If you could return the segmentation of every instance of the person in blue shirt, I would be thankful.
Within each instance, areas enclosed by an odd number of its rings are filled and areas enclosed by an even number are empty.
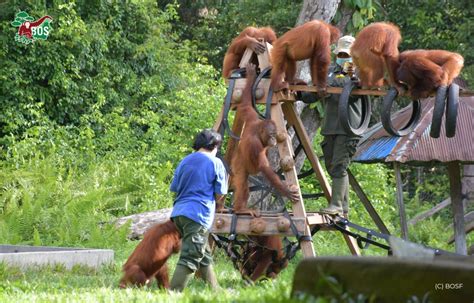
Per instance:
[[[227,192],[228,186],[227,175],[223,162],[215,156],[222,142],[222,136],[212,129],[205,129],[196,136],[193,146],[194,152],[185,157],[180,163],[175,171],[170,190],[176,193],[171,218],[175,224],[182,238],[182,247],[178,262],[170,284],[172,290],[181,291],[185,288],[191,276],[196,272],[213,288],[217,288],[218,284],[213,268],[211,251],[208,242],[209,231],[213,223],[216,206],[216,201],[222,200]]]

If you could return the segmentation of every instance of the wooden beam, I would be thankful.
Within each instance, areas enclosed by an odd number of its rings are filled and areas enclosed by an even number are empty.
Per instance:
[[[403,188],[400,169],[400,164],[397,162],[393,162],[395,172],[396,182],[397,198],[397,202],[399,210],[400,223],[401,229],[401,237],[406,240],[408,239],[408,228],[406,219],[406,215],[405,208],[403,200]]]
[[[466,235],[470,233],[470,232],[474,230],[474,211],[470,211],[470,212],[464,215],[465,231]],[[453,243],[455,239],[455,237],[453,234],[448,241],[449,244]],[[449,229],[453,228],[453,224],[450,224],[447,229]]]
[[[328,202],[330,201],[331,197],[331,188],[327,179],[324,173],[322,166],[319,161],[318,157],[316,156],[310,143],[311,141],[308,136],[301,120],[295,109],[294,104],[290,103],[282,103],[281,106],[282,108],[288,123],[294,127],[296,133],[297,133],[303,147],[303,149],[316,175],[317,180],[318,180],[325,196]],[[342,234],[352,254],[358,256],[361,254],[359,248],[355,239],[345,234]]]
[[[474,211],[471,211],[467,213],[464,216],[464,222],[465,224],[472,223],[474,222]],[[453,228],[453,224],[452,223],[446,228],[449,229]]]
[[[220,126],[221,126],[222,120],[223,120],[224,106],[222,106],[220,113],[219,113],[215,123],[213,127],[213,130],[218,131]]]
[[[466,235],[464,229],[464,210],[462,202],[462,193],[461,184],[460,169],[460,165],[458,161],[454,161],[447,164],[450,184],[450,191],[452,204],[453,216],[454,231],[455,239],[455,249],[456,253],[467,255]]]
[[[387,94],[387,90],[383,89],[378,90],[362,89],[354,89],[351,93],[351,95],[363,95],[380,96],[384,96]],[[298,85],[290,85],[289,90],[295,91],[318,92],[318,88],[314,86]],[[332,94],[341,94],[343,89],[344,88],[338,87],[327,87],[327,93]],[[460,90],[459,96],[461,97],[474,96],[474,91],[466,90]],[[408,96],[408,94],[404,94],[403,96]]]
[[[248,64],[247,63],[251,62],[251,59],[254,54],[254,52],[249,48],[247,48],[242,56],[241,60],[239,64],[240,69],[241,68],[246,68],[244,67]]]
[[[390,233],[388,229],[372,204],[360,185],[350,170],[348,170],[349,182],[352,188],[362,203],[372,219],[378,228],[380,232],[390,235]]]
[[[317,213],[309,213],[307,216],[307,222],[310,226],[319,225],[327,225],[331,224],[331,222],[328,217],[328,215]]]
[[[292,203],[293,214],[297,217],[301,217],[306,218],[307,216],[302,197],[299,182],[297,175],[296,169],[294,166],[289,170],[284,173],[285,179],[288,185],[296,185],[299,190],[299,201],[296,203]],[[282,108],[280,103],[276,103],[271,105],[271,118],[275,123],[277,127],[277,131],[286,133],[285,122],[283,113]],[[278,149],[280,157],[281,158],[288,156],[292,158],[294,154],[291,142],[288,135],[287,135],[285,140],[277,144]],[[304,257],[313,257],[316,255],[312,241],[301,241],[301,247]],[[307,224],[305,228],[303,234],[311,236],[310,230]]]
[[[255,218],[251,216],[245,215],[238,215],[237,218],[236,230],[236,234],[251,235],[275,235],[294,236],[294,235],[291,229],[285,232],[278,231],[277,224],[279,218],[284,216],[262,216],[258,219],[263,219],[266,224],[265,230],[259,234],[252,233],[250,229],[250,222]],[[229,234],[231,226],[232,214],[216,213],[214,221],[210,232],[218,234]],[[291,217],[298,231],[302,233],[305,231],[306,226],[306,219],[303,217]]]
[[[294,127],[295,131],[300,139],[305,153],[315,173],[316,177],[320,184],[324,194],[329,203],[331,196],[331,188],[324,172],[323,168],[310,143],[311,141],[298,114],[297,114],[293,104],[289,103],[283,103],[282,108],[288,123]]]
[[[474,222],[468,222],[470,223],[466,223],[465,230],[464,230],[466,234],[466,235],[473,231],[474,229]],[[455,240],[455,235],[452,235],[448,241],[448,244],[452,244]]]
[[[266,51],[260,54],[257,54],[258,61],[260,70],[262,70],[268,67],[271,67],[271,51],[273,47],[272,45],[267,42],[265,43],[266,47]]]
[[[417,215],[413,218],[408,221],[408,225],[413,225],[419,222],[420,221],[432,216],[449,205],[451,204],[451,199],[447,198],[432,208]]]

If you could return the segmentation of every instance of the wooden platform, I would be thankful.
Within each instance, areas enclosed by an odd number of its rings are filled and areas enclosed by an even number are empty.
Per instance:
[[[283,214],[274,214],[270,215],[263,215],[257,218],[265,221],[266,228],[262,233],[258,234],[251,231],[250,222],[256,218],[248,215],[237,215],[236,234],[251,235],[271,235],[294,236],[291,228],[284,232],[278,230],[277,226],[278,220],[284,218]],[[310,226],[318,225],[322,229],[329,229],[330,219],[328,215],[323,214],[317,213],[306,213],[306,221],[304,217],[295,216],[291,213],[290,215],[298,231],[302,234],[305,232],[306,224]],[[222,234],[229,234],[231,228],[232,214],[224,213],[216,213],[214,222],[211,228],[211,233]]]

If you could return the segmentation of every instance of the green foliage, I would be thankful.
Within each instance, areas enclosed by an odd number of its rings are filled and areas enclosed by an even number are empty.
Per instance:
[[[169,206],[171,202],[166,184],[171,170],[166,168],[152,177],[143,163],[137,162],[131,163],[127,161],[115,162],[107,161],[100,164],[92,164],[88,169],[79,171],[76,167],[55,166],[52,157],[35,161],[18,169],[4,167],[0,174],[2,192],[0,196],[0,243],[18,243],[38,245],[56,245],[102,247],[115,247],[124,243],[128,231],[126,227],[117,230],[114,225],[115,216],[130,212],[137,212]]]
[[[222,82],[213,80],[218,76],[216,69],[204,64],[205,60],[197,55],[196,48],[189,43],[179,43],[170,23],[177,15],[172,5],[165,11],[159,10],[154,1],[134,2],[125,4],[121,1],[78,1],[65,4],[18,4],[13,0],[10,7],[0,14],[0,61],[5,64],[0,65],[0,166],[0,242],[51,245],[65,245],[107,247],[123,244],[125,230],[116,230],[112,223],[119,216],[171,206],[172,197],[168,189],[174,166],[189,151],[194,134],[199,130],[213,125],[225,90]],[[14,41],[15,28],[10,24],[20,9],[37,18],[47,14],[53,17],[53,28],[48,40],[35,42],[26,46]]]
[[[472,10],[470,1],[417,1],[398,0],[394,1],[384,1],[382,5],[383,9],[378,11],[378,20],[387,20],[396,24],[400,27],[402,34],[402,41],[400,49],[404,50],[409,49],[442,49],[457,52],[464,56],[465,60],[465,67],[461,74],[466,81],[471,82],[474,80],[474,75],[471,67],[474,63],[474,41],[472,35],[473,21]]]
[[[254,26],[258,27],[271,26],[279,36],[293,27],[296,22],[303,1],[299,0],[295,1],[281,0],[272,1],[260,0],[225,1],[195,1],[183,0],[177,1],[161,0],[157,2],[161,8],[165,8],[169,3],[178,3],[178,12],[180,16],[180,20],[174,23],[175,27],[180,33],[181,38],[191,40],[208,59],[210,64],[220,71],[224,55],[232,39],[236,37],[243,29],[249,26]]]
[[[335,23],[339,23],[345,14],[351,14],[351,22],[348,22],[344,32],[347,34],[353,33],[360,30],[374,20],[374,17],[379,5],[376,0],[375,3],[371,0],[343,0],[335,16],[334,21]]]

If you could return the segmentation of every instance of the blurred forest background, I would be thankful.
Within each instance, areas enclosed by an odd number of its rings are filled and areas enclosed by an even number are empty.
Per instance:
[[[268,0],[216,1],[131,1],[79,0],[67,2],[53,0],[35,1],[0,1],[0,243],[19,244],[121,248],[126,240],[127,228],[116,229],[112,223],[118,217],[172,206],[172,197],[168,189],[173,172],[180,159],[189,152],[193,136],[199,130],[213,125],[225,95],[226,87],[220,73],[224,53],[232,38],[247,26],[272,26],[280,35],[294,26],[303,1]],[[354,34],[369,22],[384,20],[399,24],[404,39],[399,49],[438,48],[461,53],[466,58],[462,76],[469,84],[474,82],[473,12],[470,1],[395,1],[343,0],[334,21],[343,27],[345,34]],[[408,217],[412,217],[447,198],[449,191],[445,169],[441,166],[416,169],[404,167],[403,173]],[[391,231],[399,235],[400,231],[395,199],[394,178],[391,166],[353,164],[352,169]],[[452,221],[449,207],[437,215],[410,228],[410,237],[413,241],[451,250],[446,242],[452,232],[445,227]],[[17,29],[10,24],[20,9],[37,18],[50,14],[53,20],[49,39],[28,45],[19,44],[14,38]],[[355,196],[351,193],[353,222],[370,227],[375,227]],[[316,245],[333,244],[335,254],[348,253],[341,236],[327,232]],[[322,199],[305,203],[308,210],[316,210],[327,203]],[[318,191],[318,185],[313,181],[306,181],[302,184],[307,190]],[[314,145],[318,155],[321,137],[317,136]]]

